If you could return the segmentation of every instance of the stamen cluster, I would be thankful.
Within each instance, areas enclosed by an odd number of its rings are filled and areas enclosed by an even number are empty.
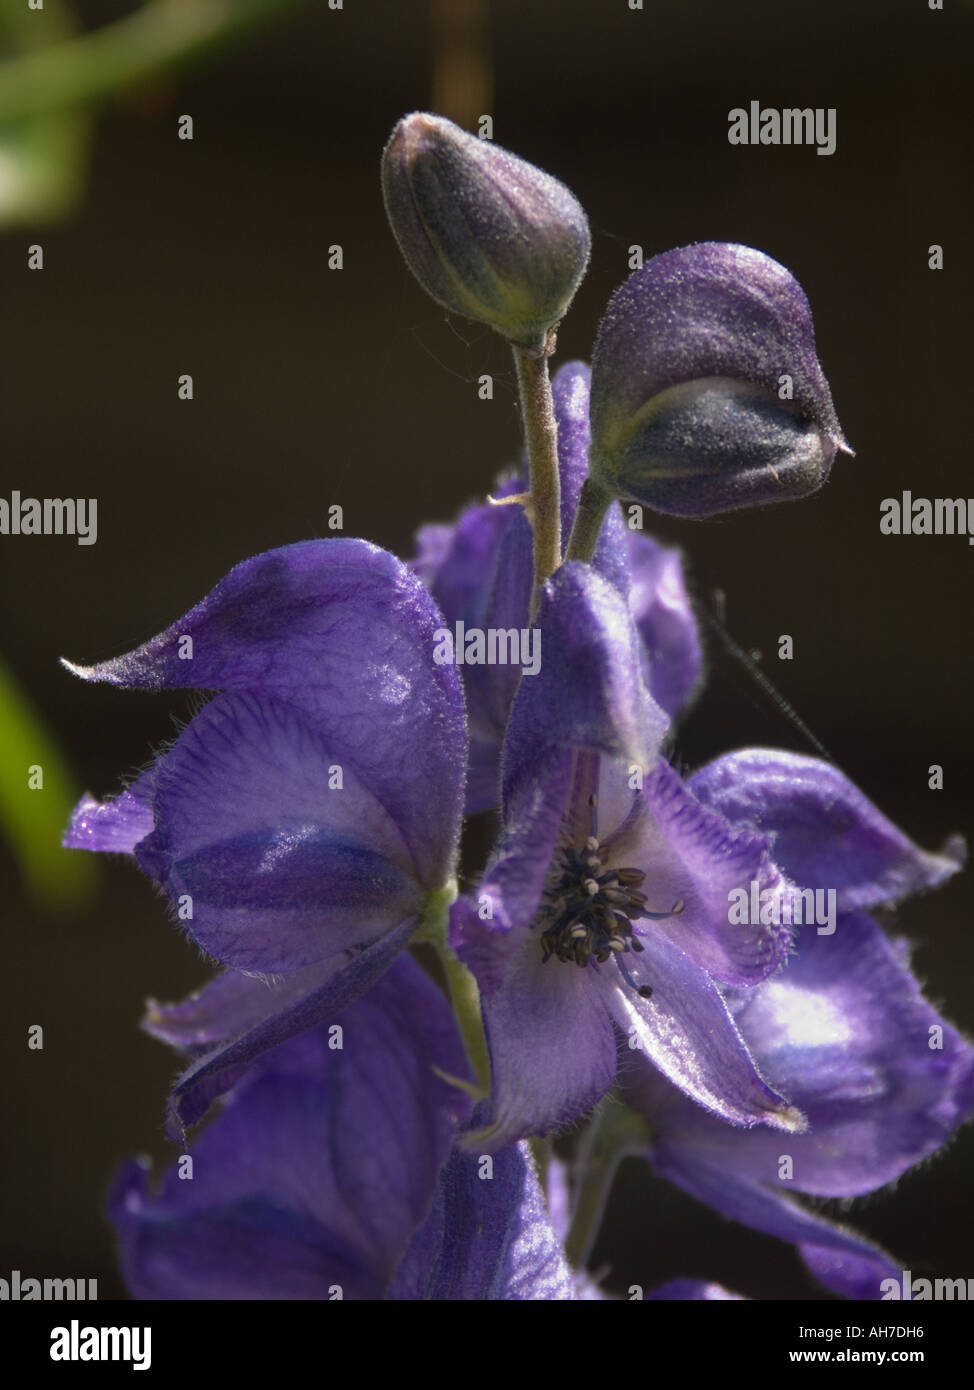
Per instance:
[[[586,966],[593,957],[600,963],[608,961],[612,953],[641,952],[644,948],[633,932],[632,921],[649,914],[645,912],[646,895],[638,889],[645,879],[645,872],[634,868],[605,869],[608,852],[595,836],[589,836],[581,850],[570,847],[561,852],[564,870],[557,884],[545,894],[550,899],[541,910],[555,919],[542,933],[541,939],[545,961],[553,954],[560,960]]]

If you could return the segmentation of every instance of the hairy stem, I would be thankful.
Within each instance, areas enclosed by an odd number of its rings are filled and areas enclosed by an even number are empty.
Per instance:
[[[435,950],[445,975],[457,1023],[480,1091],[486,1095],[490,1088],[490,1071],[489,1056],[481,1011],[479,991],[475,978],[459,958],[449,943],[449,909],[457,894],[457,885],[455,881],[430,896],[422,922],[413,940],[430,944]]]
[[[578,507],[565,558],[567,560],[579,560],[590,563],[594,555],[605,516],[612,499],[612,494],[595,482],[590,475],[585,479],[580,494]]]
[[[537,615],[542,585],[561,564],[560,481],[557,448],[557,427],[554,414],[547,355],[533,356],[525,349],[515,346],[514,353],[530,468],[530,500],[529,515],[533,530],[534,579],[530,615],[532,623]]]

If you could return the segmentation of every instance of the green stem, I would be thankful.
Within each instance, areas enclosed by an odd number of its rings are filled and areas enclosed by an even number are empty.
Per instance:
[[[619,1163],[628,1154],[645,1152],[651,1140],[649,1126],[641,1115],[621,1103],[617,1096],[610,1092],[599,1106],[583,1139],[572,1168],[582,1175],[574,1197],[571,1225],[565,1243],[565,1256],[574,1269],[584,1268],[600,1228],[604,1210]]]
[[[590,563],[593,557],[607,510],[613,499],[612,493],[602,487],[589,475],[585,480],[581,489],[577,511],[565,558],[567,560],[579,560]]]
[[[547,355],[533,356],[524,348],[513,346],[530,468],[530,500],[529,515],[533,530],[534,581],[530,616],[532,623],[537,614],[542,585],[561,564],[560,481],[557,448],[557,426],[554,414]]]
[[[474,977],[454,951],[448,940],[449,909],[457,894],[457,882],[453,882],[430,896],[422,922],[412,940],[430,944],[436,951],[446,978],[452,1004],[460,1032],[480,1090],[486,1095],[490,1088],[490,1062],[482,1016],[478,986]]]
[[[48,113],[68,107],[103,100],[119,88],[149,76],[163,68],[196,56],[199,52],[279,10],[293,6],[298,0],[155,0],[140,9],[91,33],[46,47],[0,64],[0,123]]]

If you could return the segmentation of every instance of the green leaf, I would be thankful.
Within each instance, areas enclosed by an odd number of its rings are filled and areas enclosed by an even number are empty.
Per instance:
[[[94,862],[86,852],[62,850],[61,841],[72,809],[79,796],[79,789],[42,717],[19,687],[7,667],[0,661],[0,836],[10,845],[32,898],[43,906],[62,911],[82,905],[90,895],[95,881]]]

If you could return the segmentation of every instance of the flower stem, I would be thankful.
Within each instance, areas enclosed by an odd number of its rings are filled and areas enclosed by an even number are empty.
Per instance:
[[[613,498],[612,494],[594,482],[590,474],[583,482],[573,528],[565,557],[566,561],[579,560],[590,563],[593,557],[607,510]]]
[[[529,516],[533,530],[534,579],[530,615],[532,623],[537,614],[542,585],[561,564],[560,479],[557,449],[557,426],[554,413],[547,355],[533,356],[524,348],[513,346],[530,468],[530,500]]]
[[[565,1244],[565,1256],[574,1269],[584,1268],[597,1237],[606,1203],[620,1161],[629,1154],[647,1151],[651,1138],[649,1126],[643,1117],[621,1103],[616,1095],[611,1093],[604,1098],[583,1138],[579,1152],[572,1166],[581,1175],[574,1196],[572,1218]]]
[[[430,896],[421,924],[413,938],[417,942],[426,942],[435,949],[444,973],[457,1022],[480,1092],[488,1095],[490,1087],[490,1063],[480,1004],[479,990],[475,979],[448,942],[449,909],[457,895],[457,883],[453,881]]]
[[[449,945],[445,941],[437,950],[445,972],[458,1025],[480,1090],[486,1095],[490,1089],[490,1063],[480,1004],[479,990],[474,977]]]

